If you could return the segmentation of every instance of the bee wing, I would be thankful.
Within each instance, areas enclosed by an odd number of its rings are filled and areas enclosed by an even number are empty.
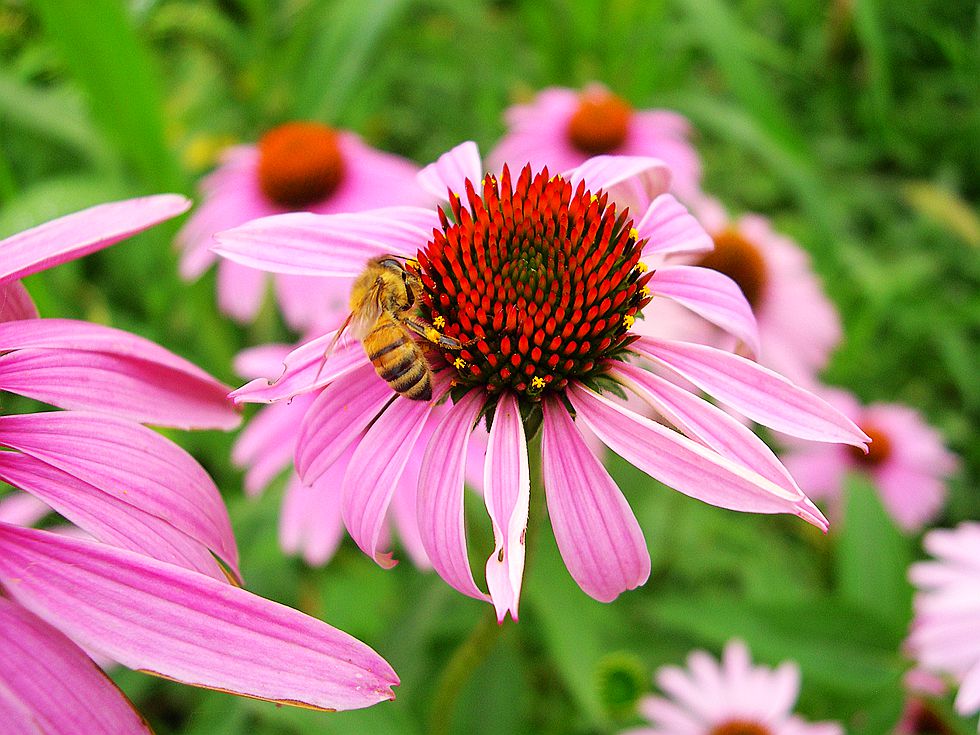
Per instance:
[[[380,277],[375,282],[367,291],[355,310],[351,314],[348,319],[352,331],[357,340],[362,340],[374,327],[384,310],[381,300],[384,284]]]

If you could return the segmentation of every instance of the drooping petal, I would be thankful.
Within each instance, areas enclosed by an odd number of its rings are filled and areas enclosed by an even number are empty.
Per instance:
[[[251,496],[260,494],[276,476],[292,463],[296,442],[298,427],[306,410],[312,402],[312,396],[305,394],[291,400],[269,405],[258,411],[240,434],[232,449],[232,461],[238,467],[247,469],[244,486],[246,493]]]
[[[366,364],[337,379],[320,392],[304,416],[297,442],[295,462],[298,474],[308,483],[312,482],[331,466],[350,444],[360,437],[382,409],[395,395],[391,388],[377,376],[373,365]]]
[[[465,190],[465,181],[469,180],[475,188],[483,178],[483,168],[477,143],[471,141],[467,141],[456,146],[442,155],[433,163],[423,168],[417,175],[417,181],[425,191],[442,200],[447,200],[449,190],[461,196]]]
[[[146,512],[169,521],[174,527],[211,549],[237,574],[237,551],[225,505],[214,483],[201,466],[184,450],[158,434],[138,424],[115,418],[80,412],[51,412],[47,413],[0,416],[0,444],[23,452]]]
[[[408,458],[415,450],[416,442],[435,404],[431,401],[417,401],[398,397],[375,421],[355,450],[344,478],[342,498],[344,522],[352,538],[367,555],[383,567],[388,568],[394,565],[390,552],[378,552],[378,546],[390,502]]]
[[[0,322],[7,321],[13,321],[38,318],[39,314],[31,296],[19,280],[13,280],[0,284]]]
[[[333,381],[368,362],[360,343],[342,336],[328,356],[327,350],[334,341],[335,331],[329,333],[305,343],[288,354],[283,362],[281,375],[273,380],[258,378],[230,393],[230,397],[237,403],[270,403],[312,391]]]
[[[64,319],[32,319],[0,323],[0,352],[7,352],[0,359],[0,385],[4,389],[69,409],[85,409],[111,413],[142,422],[187,429],[219,428],[227,430],[238,425],[240,417],[226,397],[230,389],[193,364],[150,341],[124,331],[86,322]]]
[[[435,429],[423,456],[423,464],[419,479],[418,514],[422,543],[437,573],[453,587],[462,593],[476,599],[490,601],[489,596],[480,591],[474,582],[467,555],[463,503],[465,462],[469,435],[482,406],[483,398],[480,390],[472,390],[454,405],[447,413],[441,424]]]
[[[626,363],[613,363],[609,373],[629,387],[682,432],[721,454],[748,467],[788,491],[802,496],[802,492],[786,468],[782,465],[769,447],[751,431],[724,411],[684,389],[646,370]]]
[[[278,374],[283,370],[285,358],[295,349],[293,345],[278,343],[269,343],[245,349],[236,354],[233,363],[234,370],[237,374],[250,379],[265,377]]]
[[[643,250],[644,257],[681,253],[698,253],[710,251],[714,246],[713,240],[694,216],[670,194],[662,194],[654,199],[635,225],[640,237],[648,241]]]
[[[268,277],[264,271],[237,263],[230,260],[223,260],[218,263],[215,287],[219,309],[240,324],[247,324],[254,320],[260,309],[266,294]]]
[[[143,670],[193,685],[229,691],[256,698],[326,709],[355,709],[393,698],[391,687],[399,682],[391,667],[370,648],[350,636],[304,614],[216,580],[124,550],[35,530],[0,525],[0,580],[13,599],[85,647],[98,651],[130,668]]]
[[[659,159],[642,156],[620,156],[600,155],[589,159],[566,174],[573,187],[584,181],[588,189],[595,192],[601,189],[607,191],[620,210],[627,206],[636,217],[647,208],[653,199],[667,191],[670,183],[670,172],[666,164]]]
[[[582,589],[593,598],[605,602],[612,601],[621,593],[645,583],[650,574],[651,562],[642,531],[627,501],[602,464],[589,449],[564,406],[552,401],[543,401],[544,418],[542,428],[542,454],[543,476],[550,518],[558,546],[569,572]]]
[[[207,548],[178,530],[167,521],[102,491],[96,487],[28,455],[12,452],[0,452],[0,479],[22,489],[43,501],[67,519],[100,541],[131,550],[208,575],[224,582],[227,578]]]
[[[641,337],[629,347],[633,352],[659,363],[751,419],[778,431],[809,440],[850,444],[862,448],[871,439],[849,419],[821,398],[793,384],[781,376],[747,359],[712,347],[649,337]]]
[[[103,204],[64,216],[19,233],[0,241],[0,283],[26,276],[83,256],[106,247],[184,212],[191,207],[190,199],[170,193]]]
[[[581,386],[571,385],[568,396],[580,419],[609,447],[643,471],[670,487],[689,496],[710,504],[734,510],[762,513],[793,513],[825,530],[825,524],[814,514],[802,493],[788,491],[741,464],[714,452],[674,431],[619,406]]]
[[[518,607],[525,560],[524,538],[527,526],[530,486],[526,438],[517,402],[512,394],[504,393],[499,400],[494,415],[484,468],[484,497],[494,533],[495,547],[486,564],[486,577],[489,592],[496,610],[498,622],[502,622],[509,610],[513,620],[518,620]]]
[[[759,341],[758,328],[751,307],[737,284],[729,277],[715,270],[693,266],[676,265],[657,267],[649,283],[655,295],[666,296],[728,332],[746,344],[754,356],[759,356]]]
[[[11,735],[23,733],[44,733],[50,735],[74,735],[79,732],[94,735],[150,735],[150,729],[126,698],[86,653],[55,628],[12,601],[0,596],[0,627],[4,634],[4,647],[0,662],[0,729]]]
[[[387,254],[411,257],[428,241],[438,221],[435,209],[403,206],[377,209],[358,213],[322,215],[303,212],[264,217],[215,235],[212,248],[216,253],[237,263],[270,272],[314,276],[355,276],[361,273],[369,259]]]

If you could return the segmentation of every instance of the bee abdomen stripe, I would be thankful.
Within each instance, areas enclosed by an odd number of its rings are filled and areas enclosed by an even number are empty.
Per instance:
[[[424,380],[428,383],[427,377],[428,373],[425,365],[421,363],[413,363],[418,369],[411,372],[407,371],[402,375],[394,379],[386,379],[396,390],[403,393],[407,392],[421,381]]]
[[[409,354],[397,363],[384,370],[380,375],[384,380],[390,383],[396,381],[410,371],[418,362],[414,354]]]
[[[405,344],[406,340],[405,336],[400,336],[397,340],[389,343],[383,347],[373,352],[368,355],[369,360],[374,361],[380,357],[393,351]]]

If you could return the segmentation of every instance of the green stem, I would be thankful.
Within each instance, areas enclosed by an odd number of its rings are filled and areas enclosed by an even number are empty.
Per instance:
[[[467,638],[459,644],[444,667],[435,687],[430,714],[428,733],[432,735],[448,735],[459,696],[475,670],[483,663],[492,650],[502,631],[502,624],[497,623],[494,609],[489,609],[479,619]],[[529,519],[525,536],[526,559],[525,566],[525,580],[530,561],[535,554],[536,542],[545,509],[543,485],[541,479],[540,431],[528,440],[530,483]]]

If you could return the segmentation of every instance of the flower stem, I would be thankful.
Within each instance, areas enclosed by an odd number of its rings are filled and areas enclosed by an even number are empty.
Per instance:
[[[432,735],[448,735],[459,695],[475,670],[480,666],[492,650],[502,631],[502,624],[497,624],[495,612],[492,608],[485,611],[465,640],[458,645],[443,669],[435,686],[430,713],[428,733]],[[543,485],[541,479],[540,431],[528,440],[530,483],[530,502],[528,526],[525,534],[526,566],[531,559],[545,508]]]

